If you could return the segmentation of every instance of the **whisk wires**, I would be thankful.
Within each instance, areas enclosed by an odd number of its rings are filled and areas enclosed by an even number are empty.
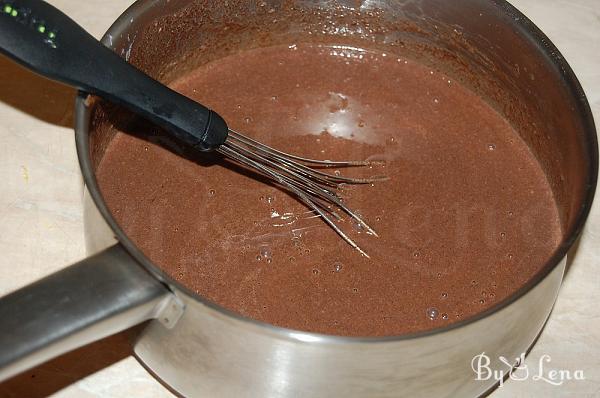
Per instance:
[[[336,221],[343,220],[338,211],[344,212],[369,234],[377,236],[376,232],[363,219],[359,214],[349,208],[343,201],[338,192],[342,185],[355,185],[370,184],[388,179],[384,176],[378,176],[367,178],[352,178],[330,174],[314,168],[370,166],[373,162],[367,161],[338,161],[309,159],[289,154],[270,147],[229,128],[229,134],[226,142],[217,149],[219,153],[232,160],[265,176],[293,194],[309,208],[315,212],[345,241],[364,256],[369,258],[368,254],[351,238],[342,230]]]

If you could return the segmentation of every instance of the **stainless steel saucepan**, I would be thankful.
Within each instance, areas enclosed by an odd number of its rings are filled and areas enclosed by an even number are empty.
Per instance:
[[[237,316],[203,299],[169,277],[139,251],[108,212],[93,175],[114,133],[111,127],[115,119],[130,116],[80,92],[76,106],[76,143],[85,184],[85,222],[87,247],[91,257],[0,299],[0,381],[60,354],[148,320],[132,348],[137,358],[150,372],[180,395],[206,397],[477,397],[494,386],[494,380],[476,381],[470,364],[473,357],[485,351],[490,358],[516,358],[531,346],[551,311],[564,273],[567,253],[581,231],[589,211],[596,186],[598,165],[597,138],[591,112],[579,82],[554,45],[524,16],[503,0],[281,0],[216,2],[208,0],[139,0],[114,23],[102,41],[147,73],[166,83],[197,65],[200,59],[217,58],[245,48],[307,40],[381,48],[430,63],[479,93],[514,125],[540,162],[553,190],[565,234],[559,248],[528,284],[486,312],[448,327],[414,335],[382,338],[344,338],[284,329]],[[491,368],[504,369],[505,364],[492,362]]]

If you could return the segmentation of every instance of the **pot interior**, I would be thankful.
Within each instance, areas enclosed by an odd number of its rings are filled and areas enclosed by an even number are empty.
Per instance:
[[[552,190],[564,236],[554,255],[530,282],[538,280],[550,271],[572,243],[589,207],[595,182],[596,154],[595,132],[587,104],[576,80],[558,53],[541,33],[504,2],[461,0],[449,2],[442,0],[414,1],[237,1],[217,2],[197,0],[179,2],[178,11],[164,16],[158,6],[134,23],[126,36],[114,40],[114,49],[139,68],[164,83],[171,83],[206,63],[248,50],[297,43],[320,45],[334,44],[351,48],[366,48],[416,61],[459,82],[482,98],[509,122],[537,159]],[[137,119],[112,105],[99,101],[94,106],[90,135],[90,152],[93,168],[97,168],[117,130],[126,131]]]

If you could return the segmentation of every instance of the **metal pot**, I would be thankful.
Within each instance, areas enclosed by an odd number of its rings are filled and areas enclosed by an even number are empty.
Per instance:
[[[596,186],[598,164],[597,139],[591,112],[581,87],[568,64],[548,39],[524,16],[503,0],[469,0],[277,1],[139,0],[117,20],[104,37],[104,43],[163,82],[195,65],[197,53],[217,55],[248,46],[261,46],[295,37],[349,42],[400,51],[436,65],[445,64],[446,72],[482,95],[517,127],[546,172],[559,207],[565,236],[556,252],[527,285],[486,312],[448,327],[414,335],[382,338],[344,338],[284,329],[237,316],[199,297],[163,273],[136,248],[108,212],[93,175],[110,136],[104,107],[80,92],[76,106],[76,142],[86,186],[85,209],[86,243],[92,257],[0,299],[0,381],[59,354],[146,321],[132,349],[140,363],[174,391],[184,396],[235,397],[411,397],[478,396],[493,387],[495,380],[476,381],[471,366],[472,357],[485,351],[492,358],[516,358],[531,346],[544,324],[555,301],[565,268],[567,253],[581,231],[589,211]],[[492,362],[490,368],[503,368],[504,364]]]

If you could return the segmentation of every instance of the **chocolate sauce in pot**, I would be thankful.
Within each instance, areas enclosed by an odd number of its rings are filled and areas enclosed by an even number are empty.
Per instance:
[[[384,164],[364,169],[334,169],[330,172],[354,176],[387,175],[391,180],[372,185],[345,187],[341,196],[380,234],[378,239],[347,219],[341,224],[372,258],[362,257],[312,213],[291,196],[211,157],[201,162],[179,156],[152,140],[120,133],[113,139],[98,169],[97,178],[109,207],[122,227],[147,256],[176,279],[205,298],[245,316],[283,327],[336,335],[359,336],[398,335],[440,327],[477,314],[515,291],[532,277],[549,258],[561,238],[557,211],[547,180],[535,158],[508,123],[483,100],[443,74],[395,55],[343,47],[299,44],[250,50],[208,64],[175,82],[173,88],[218,111],[232,128],[279,149],[306,157],[337,160],[366,159],[386,160]]]

